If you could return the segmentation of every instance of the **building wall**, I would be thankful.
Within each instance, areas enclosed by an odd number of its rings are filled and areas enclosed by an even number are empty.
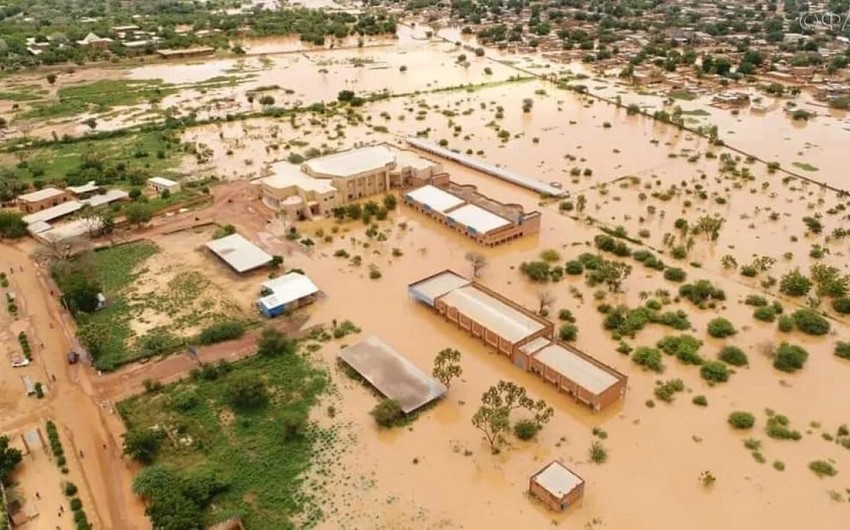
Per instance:
[[[172,193],[174,193],[180,190],[180,184],[176,182],[171,185],[163,185],[153,182],[148,181],[148,187],[152,189],[158,193],[162,193],[162,192],[167,190]]]
[[[63,194],[52,197],[51,198],[38,201],[30,201],[18,200],[18,205],[21,210],[26,213],[31,213],[41,211],[68,201],[71,197],[64,191]]]
[[[537,483],[532,476],[529,485],[529,492],[541,501],[549,510],[560,512],[565,510],[566,508],[575,504],[583,497],[584,491],[584,482],[564,496],[559,498],[553,495]]]

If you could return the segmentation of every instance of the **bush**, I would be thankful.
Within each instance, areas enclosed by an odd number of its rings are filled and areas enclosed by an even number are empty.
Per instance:
[[[209,325],[201,331],[198,338],[198,343],[206,345],[232,340],[243,336],[245,332],[245,328],[244,324],[238,321],[222,321]]]
[[[708,334],[715,338],[724,338],[733,335],[737,332],[732,323],[728,320],[724,318],[715,318],[708,323]]]
[[[744,302],[747,305],[758,307],[768,306],[768,300],[760,295],[748,295]]]
[[[738,367],[748,365],[748,357],[741,349],[735,346],[726,346],[719,352],[718,358],[722,361],[730,365]]]
[[[791,316],[787,315],[780,315],[778,322],[778,329],[782,332],[789,332],[793,330],[794,326],[794,320]]]
[[[680,392],[684,390],[684,382],[680,379],[673,379],[663,383],[660,383],[655,387],[654,394],[659,400],[670,403],[674,400],[675,393]]]
[[[558,318],[563,321],[570,322],[574,323],[576,319],[575,318],[570,310],[566,309],[561,309],[558,314]]]
[[[828,333],[830,329],[830,324],[825,318],[813,310],[807,309],[801,309],[796,311],[791,315],[796,326],[803,332],[810,335],[824,335]]]
[[[703,363],[703,358],[697,353],[702,344],[697,338],[687,334],[683,334],[676,336],[667,336],[657,342],[656,346],[668,355],[674,355],[681,361],[686,364],[699,365]]]
[[[517,422],[514,426],[514,433],[516,437],[522,440],[532,440],[539,430],[537,424],[533,421],[528,419],[524,419]]]
[[[669,281],[678,282],[683,282],[686,278],[686,272],[679,268],[669,268],[664,271],[664,278]]]
[[[776,313],[773,307],[767,306],[761,306],[756,308],[753,314],[753,317],[758,320],[765,322],[773,322],[776,317]]]
[[[559,330],[559,335],[560,339],[566,341],[571,342],[576,340],[578,329],[576,325],[571,323],[567,323],[562,325]]]
[[[793,372],[797,370],[802,369],[808,357],[807,351],[801,347],[782,342],[775,352],[773,366],[780,371],[789,372]]]
[[[664,369],[661,352],[658,349],[646,347],[638,347],[632,357],[634,363],[658,373],[662,372]]]
[[[578,261],[572,260],[567,262],[565,268],[565,272],[570,275],[581,275],[584,271],[584,265]]]
[[[768,419],[765,431],[770,438],[782,440],[800,440],[802,436],[799,431],[793,430],[788,427],[789,421],[786,416],[777,414]]]
[[[684,284],[679,289],[679,295],[697,305],[701,306],[709,301],[723,301],[726,299],[725,292],[721,289],[714,286],[709,280],[700,280],[692,284]]]
[[[835,476],[838,472],[836,468],[826,461],[820,460],[816,460],[809,463],[809,469],[814,472],[817,476],[822,478],[826,476],[830,477]]]
[[[70,482],[66,482],[63,487],[64,493],[66,496],[71,497],[75,495],[77,493],[78,489],[76,485],[74,483]]]
[[[387,428],[395,426],[405,417],[398,401],[390,399],[384,399],[374,407],[370,413],[380,427]]]
[[[797,297],[806,295],[811,290],[812,282],[807,277],[799,272],[799,270],[795,270],[783,275],[780,281],[779,290],[784,294]]]
[[[834,354],[841,358],[850,360],[850,342],[837,342],[835,346]]]
[[[753,427],[755,423],[755,419],[754,415],[748,412],[740,411],[734,411],[728,417],[728,422],[734,429],[748,429]]]
[[[850,297],[843,297],[833,299],[832,306],[835,311],[841,314],[850,314]]]
[[[69,504],[72,511],[77,511],[81,509],[82,507],[82,503],[80,499],[76,497],[75,497],[71,499],[70,500]]]
[[[703,379],[710,382],[726,382],[729,378],[730,372],[726,365],[717,361],[707,361],[700,367],[700,374]]]
[[[607,451],[604,447],[601,442],[597,441],[593,441],[589,450],[589,457],[592,462],[600,464],[606,461],[608,456]]]
[[[708,404],[707,398],[703,395],[697,395],[692,398],[692,403],[695,405],[703,407],[707,406]]]

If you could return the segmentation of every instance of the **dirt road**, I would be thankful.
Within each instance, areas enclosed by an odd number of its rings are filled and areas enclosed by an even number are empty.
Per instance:
[[[31,241],[14,246],[4,243],[0,255],[0,270],[8,271],[9,282],[19,297],[20,319],[29,321],[30,341],[37,345],[35,359],[45,374],[46,398],[38,403],[38,408],[24,415],[14,417],[0,425],[0,432],[13,432],[28,426],[42,425],[46,419],[52,419],[58,426],[66,446],[66,453],[82,471],[83,482],[93,501],[87,509],[90,518],[99,528],[129,530],[149,528],[142,503],[131,494],[132,472],[121,456],[120,441],[105,427],[108,413],[92,395],[89,369],[81,365],[67,366],[66,355],[73,345],[73,323],[63,311],[56,298],[51,296],[44,278],[46,272],[39,269],[30,259]]]

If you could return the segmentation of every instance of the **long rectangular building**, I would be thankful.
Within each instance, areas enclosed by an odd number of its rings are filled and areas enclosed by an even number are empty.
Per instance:
[[[619,400],[625,395],[627,378],[624,374],[571,346],[556,340],[554,324],[523,307],[481,285],[449,270],[445,270],[409,285],[408,291],[413,298],[431,307],[444,317],[508,358],[515,366],[538,375],[575,399],[598,411]]]
[[[478,192],[475,186],[458,184],[450,181],[447,174],[429,178],[428,183],[407,191],[403,198],[405,204],[430,217],[440,223],[486,246],[495,246],[540,231],[540,213],[536,211],[526,213],[519,204],[503,204]]]

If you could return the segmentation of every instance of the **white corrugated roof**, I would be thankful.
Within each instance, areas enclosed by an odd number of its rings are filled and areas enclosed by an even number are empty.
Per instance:
[[[436,298],[453,290],[470,284],[470,280],[448,270],[409,286],[409,290],[423,298],[427,299],[432,306]]]
[[[64,195],[64,191],[53,187],[45,187],[45,188],[29,193],[18,196],[18,199],[27,202],[36,202],[52,198],[52,197]]]
[[[106,204],[119,200],[127,199],[129,195],[126,191],[114,189],[108,191],[105,193],[95,195],[87,199],[83,199],[81,202],[85,203],[93,207],[97,207]]]
[[[161,186],[170,187],[178,184],[177,182],[167,178],[163,177],[153,177],[148,179],[148,181]]]
[[[22,218],[25,223],[30,224],[42,221],[46,222],[70,214],[79,210],[83,207],[83,203],[71,200],[60,204],[56,206],[27,215]]]
[[[300,167],[289,163],[285,161],[273,163],[270,167],[275,174],[269,177],[262,179],[262,183],[270,188],[279,189],[294,186],[304,191],[314,191],[319,193],[336,192],[329,179],[315,178],[302,172]]]
[[[617,379],[614,375],[590,362],[573,352],[557,344],[551,344],[534,355],[535,358],[556,372],[563,375],[594,394],[600,394],[616,383]]]
[[[87,193],[95,191],[99,189],[99,187],[94,180],[93,180],[83,185],[77,186],[67,186],[67,190],[76,195]]]
[[[295,272],[291,272],[282,276],[263,283],[263,287],[273,293],[270,295],[259,299],[266,307],[271,308],[290,303],[319,292],[319,288],[305,275]]]
[[[511,222],[495,214],[476,205],[471,204],[467,204],[450,212],[448,216],[455,221],[473,229],[478,233],[485,234],[491,231],[511,224]]]
[[[337,177],[344,177],[369,171],[380,169],[395,162],[395,155],[387,146],[370,146],[316,158],[302,164],[314,173]]]
[[[516,342],[542,329],[544,325],[518,310],[506,304],[472,285],[468,285],[451,291],[441,299],[449,306],[457,308],[460,312],[509,341]]]
[[[414,190],[406,194],[409,198],[434,210],[442,213],[465,203],[464,200],[435,186],[429,184]]]
[[[532,478],[533,480],[551,494],[559,498],[564,496],[583,483],[583,480],[558,461],[554,461]]]
[[[267,253],[257,246],[238,234],[234,234],[208,242],[206,246],[229,265],[238,272],[245,272],[267,264],[272,260],[272,256]]]

